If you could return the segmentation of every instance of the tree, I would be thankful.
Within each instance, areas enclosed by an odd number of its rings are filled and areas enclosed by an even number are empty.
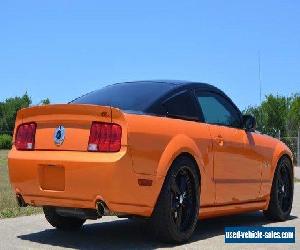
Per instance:
[[[0,132],[4,133],[8,133],[12,134],[12,133],[14,129],[15,122],[17,111],[23,108],[29,107],[31,103],[31,99],[26,92],[22,97],[18,97],[10,98],[6,99],[4,102],[0,102]]]
[[[257,121],[257,129],[263,133],[273,136],[278,136],[280,130],[281,137],[292,137],[297,136],[297,132],[300,125],[300,97],[298,93],[289,97],[269,95],[265,97],[267,98],[262,102],[260,106],[248,107],[244,112],[244,113],[253,115]]]
[[[297,136],[297,132],[300,128],[300,94],[295,94],[292,99],[291,105],[290,106],[290,110],[287,121],[288,125],[290,131],[292,131],[294,132],[290,135],[293,136]]]
[[[47,99],[42,99],[40,103],[42,105],[46,105],[50,104],[50,102],[49,98],[45,98]]]

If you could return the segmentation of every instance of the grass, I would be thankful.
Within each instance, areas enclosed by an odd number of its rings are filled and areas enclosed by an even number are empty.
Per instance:
[[[41,212],[40,208],[29,207],[23,208],[19,208],[15,199],[15,196],[11,188],[9,181],[7,163],[7,158],[8,150],[0,150],[0,219],[3,218],[10,218],[20,216],[36,214]]]
[[[299,183],[300,181],[300,179],[299,179],[295,177],[294,180],[295,183]]]

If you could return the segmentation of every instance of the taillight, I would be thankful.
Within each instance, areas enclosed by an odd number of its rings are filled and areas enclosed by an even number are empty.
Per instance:
[[[18,126],[15,139],[15,145],[17,150],[32,150],[34,149],[35,137],[36,127],[36,123],[25,123]]]
[[[121,140],[122,130],[121,126],[117,124],[98,122],[93,122],[90,130],[90,134],[88,147],[88,151],[110,152],[116,152],[120,151],[121,145]]]

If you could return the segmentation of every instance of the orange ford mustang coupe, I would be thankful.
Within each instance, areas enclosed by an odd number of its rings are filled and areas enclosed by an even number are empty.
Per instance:
[[[189,239],[195,228],[197,219],[260,210],[269,218],[275,220],[286,220],[291,212],[293,196],[293,172],[292,155],[287,146],[278,140],[255,131],[255,119],[248,115],[243,115],[230,99],[220,90],[209,84],[179,81],[141,81],[115,84],[79,97],[68,104],[39,106],[23,109],[17,113],[13,147],[9,154],[9,171],[11,183],[20,206],[42,206],[48,223],[57,228],[63,230],[72,230],[81,228],[86,219],[96,219],[106,215],[116,215],[120,217],[130,217],[134,216],[149,218],[156,234],[161,240],[180,243]]]

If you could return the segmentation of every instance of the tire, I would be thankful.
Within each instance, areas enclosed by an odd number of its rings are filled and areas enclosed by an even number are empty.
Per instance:
[[[44,214],[47,221],[54,227],[60,230],[65,231],[72,231],[79,230],[83,225],[85,221],[86,220],[74,217],[70,217],[60,216],[60,215],[56,213],[55,207],[43,207]]]
[[[294,186],[293,179],[292,164],[288,157],[283,157],[279,162],[275,171],[271,191],[269,204],[268,209],[263,211],[264,215],[269,219],[275,221],[284,221],[288,219],[290,215],[292,207]]]
[[[157,238],[161,241],[168,243],[183,243],[190,239],[195,229],[198,218],[200,190],[199,177],[196,170],[196,167],[192,160],[186,157],[180,157],[174,161],[167,175],[155,208],[152,215],[151,222],[152,226]]]

